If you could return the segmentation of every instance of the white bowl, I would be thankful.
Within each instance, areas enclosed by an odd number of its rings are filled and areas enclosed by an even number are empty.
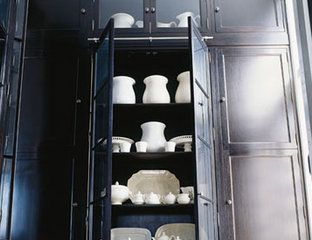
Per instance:
[[[111,194],[111,199],[112,205],[120,205],[124,202],[129,199],[129,191],[128,187],[121,185],[120,186],[118,182],[117,181],[115,185],[112,185]]]

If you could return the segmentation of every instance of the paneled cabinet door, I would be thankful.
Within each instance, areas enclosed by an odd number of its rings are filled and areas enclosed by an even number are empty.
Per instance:
[[[110,220],[111,208],[110,204],[111,186],[112,134],[112,89],[113,67],[113,22],[110,21],[103,32],[93,58],[93,83],[92,106],[92,127],[91,129],[92,137],[90,149],[90,177],[89,181],[90,185],[89,202],[89,240],[110,239]]]
[[[285,1],[281,0],[237,0],[234,2],[231,0],[214,0],[213,9],[214,31],[217,38],[218,38],[218,34],[222,34],[222,38],[227,38],[227,41],[240,42],[244,42],[248,41],[256,43],[266,42],[270,43],[281,43],[287,41],[285,13]]]
[[[289,240],[303,240],[308,239],[307,234],[307,227],[304,215],[304,198],[301,174],[297,150],[281,150],[261,151],[263,150],[245,154],[235,154],[223,153],[222,166],[222,183],[220,187],[222,191],[219,204],[220,224],[220,240],[241,240],[245,239],[260,240],[274,240],[278,239]]]
[[[215,223],[214,219],[215,213],[214,180],[214,159],[212,135],[212,112],[210,100],[211,91],[210,90],[210,69],[209,64],[208,49],[193,21],[189,18],[189,35],[191,48],[192,64],[191,71],[194,112],[194,120],[195,126],[193,139],[194,143],[196,163],[196,180],[197,186],[195,190],[197,197],[196,196],[197,216],[197,240],[211,240],[216,239],[215,232]]]
[[[252,47],[248,48],[226,48],[218,50],[218,64],[220,91],[220,99],[222,130],[223,149],[239,150],[262,149],[297,148],[295,129],[295,118],[293,100],[293,92],[291,75],[288,63],[288,54],[286,48],[271,48]]]

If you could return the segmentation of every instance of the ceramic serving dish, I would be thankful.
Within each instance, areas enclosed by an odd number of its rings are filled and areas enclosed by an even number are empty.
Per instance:
[[[177,237],[178,236],[183,240],[195,240],[195,224],[181,223],[176,223],[174,224],[167,224],[163,225],[157,229],[155,236],[156,240],[157,240],[162,236],[165,234],[168,236],[173,236]]]
[[[170,172],[166,170],[142,170],[132,175],[127,184],[129,191],[135,194],[139,192],[143,194],[148,194],[152,193],[152,192],[161,196],[164,196],[170,193],[170,192],[176,195],[179,194],[180,187],[180,183],[176,176]]]
[[[113,228],[115,229],[111,229],[111,239],[114,240],[151,240],[151,233],[148,229],[142,228]]]

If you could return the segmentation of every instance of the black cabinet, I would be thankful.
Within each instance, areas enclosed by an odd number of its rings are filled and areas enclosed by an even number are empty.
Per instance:
[[[114,48],[113,43],[113,21],[110,21],[103,33],[94,55],[92,108],[90,156],[90,189],[88,211],[89,239],[110,239],[110,229],[118,227],[137,227],[148,228],[154,235],[157,228],[164,224],[173,223],[195,223],[197,239],[217,239],[216,229],[216,209],[214,149],[212,135],[212,111],[208,49],[196,27],[196,23],[189,19],[189,45],[179,50],[162,48],[154,49],[152,54],[148,49],[131,50]],[[178,178],[181,186],[195,186],[195,203],[184,205],[175,204],[171,205],[133,205],[130,201],[120,205],[111,205],[111,183],[117,181],[123,185],[127,185],[127,180],[135,173],[141,170],[168,170]],[[112,136],[127,136],[139,141],[141,136],[140,126],[144,121],[163,121],[166,125],[165,137],[169,139],[180,135],[193,134],[193,152],[159,152],[137,153],[133,147],[131,153],[112,153]],[[161,73],[169,78],[168,89],[171,96],[171,103],[145,104],[141,101],[144,90],[143,78],[156,73]],[[136,88],[137,104],[112,104],[112,87],[113,75],[120,75],[126,74],[136,79]],[[191,103],[173,103],[174,94],[178,84],[175,79],[179,72],[191,70]],[[181,63],[176,67],[176,62]]]
[[[288,49],[284,47],[249,47],[247,48],[221,48],[215,50],[216,64],[216,88],[219,87],[219,93],[215,97],[218,127],[218,141],[219,147],[217,167],[218,171],[218,194],[220,222],[220,239],[276,239],[281,237],[285,239],[307,239],[306,219],[301,210],[305,208],[303,188],[301,184],[303,180],[299,150],[297,129],[295,113],[293,81],[288,59]]]

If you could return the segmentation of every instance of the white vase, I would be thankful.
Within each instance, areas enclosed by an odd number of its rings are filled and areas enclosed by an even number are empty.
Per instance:
[[[136,103],[136,98],[133,86],[135,84],[135,80],[133,78],[125,76],[118,76],[113,78],[113,103],[118,104],[132,104]]]
[[[170,96],[168,91],[166,87],[167,82],[168,84],[168,80],[166,77],[159,75],[153,75],[144,79],[144,82],[146,86],[143,96],[143,103],[170,103]]]
[[[191,101],[191,91],[190,78],[190,74],[189,70],[178,75],[177,80],[179,83],[175,96],[175,102],[178,103],[190,103]]]
[[[147,152],[164,152],[165,150],[166,138],[165,140],[164,132],[166,125],[160,122],[152,121],[151,122],[147,122],[142,124],[141,126],[142,132],[142,136],[141,141],[147,142]]]

